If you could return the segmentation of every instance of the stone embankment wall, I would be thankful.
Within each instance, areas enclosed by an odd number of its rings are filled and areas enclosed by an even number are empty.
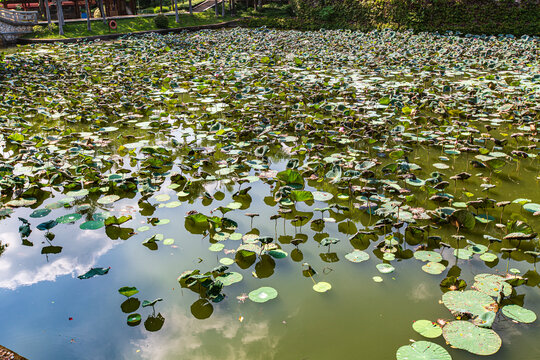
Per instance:
[[[33,31],[31,25],[16,25],[5,22],[0,19],[0,46],[4,43],[15,43],[19,35],[13,33],[29,32]]]

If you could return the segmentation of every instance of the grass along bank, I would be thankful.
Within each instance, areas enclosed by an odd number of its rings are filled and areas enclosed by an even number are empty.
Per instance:
[[[114,30],[111,29],[101,21],[92,21],[92,31],[87,31],[87,24],[86,20],[78,22],[69,22],[64,25],[64,36],[59,35],[56,26],[54,30],[43,33],[34,33],[26,35],[25,38],[38,39],[65,39],[101,35],[129,33],[144,31],[157,30],[154,21],[154,17],[136,17],[132,18],[120,19],[115,20],[118,27]],[[190,15],[187,13],[179,13],[179,23],[175,23],[175,15],[167,15],[169,22],[169,28],[187,27],[191,26],[208,25],[233,20],[235,17],[228,16],[222,17],[220,16],[216,17],[213,11],[208,11],[203,13],[197,13]]]

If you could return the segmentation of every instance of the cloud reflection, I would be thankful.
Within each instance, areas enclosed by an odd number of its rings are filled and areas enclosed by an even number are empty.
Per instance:
[[[116,245],[100,232],[88,231],[78,231],[77,236],[70,238],[70,231],[63,232],[54,241],[55,245],[63,246],[62,252],[57,255],[50,255],[48,263],[45,255],[41,255],[41,240],[29,239],[35,243],[33,247],[22,246],[18,232],[6,232],[0,233],[0,238],[10,245],[0,259],[0,287],[13,290],[18,287],[30,285],[45,281],[54,281],[57,277],[67,275],[77,276],[84,273],[94,266],[99,258]]]
[[[202,321],[194,318],[191,314],[187,315],[184,308],[173,308],[171,313],[165,314],[167,318],[164,329],[157,333],[151,333],[143,332],[144,338],[131,343],[142,359],[160,360],[179,359],[202,360],[216,359],[225,360],[254,360],[261,359],[270,360],[275,358],[274,354],[279,340],[276,335],[271,332],[267,321],[247,320],[241,323],[231,314],[215,314],[207,320]],[[125,359],[133,359],[132,355],[126,355]]]

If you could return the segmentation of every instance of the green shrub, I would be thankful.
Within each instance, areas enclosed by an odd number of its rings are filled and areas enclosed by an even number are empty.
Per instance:
[[[167,16],[163,14],[158,14],[154,19],[154,23],[157,29],[167,29],[169,25],[169,20]]]
[[[449,31],[478,34],[489,34],[540,35],[540,0],[389,0],[290,0],[299,19],[318,24],[319,28],[330,28],[337,24],[353,29],[380,29],[384,28],[401,29],[411,29],[417,32],[422,31],[434,31],[445,32]]]
[[[47,26],[47,30],[51,33],[53,33],[57,32],[59,28],[57,27],[59,26],[54,23],[52,23]]]
[[[42,34],[46,32],[47,31],[45,27],[38,25],[34,26],[33,25],[32,32],[36,34]]]
[[[154,8],[154,13],[157,14],[161,13],[161,8],[159,6]],[[163,8],[162,6],[163,12],[169,12],[170,10],[171,9],[167,6],[163,6]]]
[[[318,18],[323,21],[327,21],[331,20],[335,13],[335,10],[333,6],[325,6],[320,9],[317,14]]]

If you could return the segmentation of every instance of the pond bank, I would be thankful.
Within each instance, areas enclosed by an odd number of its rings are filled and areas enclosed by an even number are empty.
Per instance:
[[[32,39],[24,38],[18,39],[18,44],[39,44],[62,43],[76,43],[85,41],[108,40],[114,40],[127,35],[142,35],[152,33],[163,34],[177,33],[185,31],[196,31],[206,29],[217,29],[237,26],[242,21],[239,19],[213,24],[193,26],[174,28],[154,30],[126,33],[122,33],[82,37],[63,39]]]

